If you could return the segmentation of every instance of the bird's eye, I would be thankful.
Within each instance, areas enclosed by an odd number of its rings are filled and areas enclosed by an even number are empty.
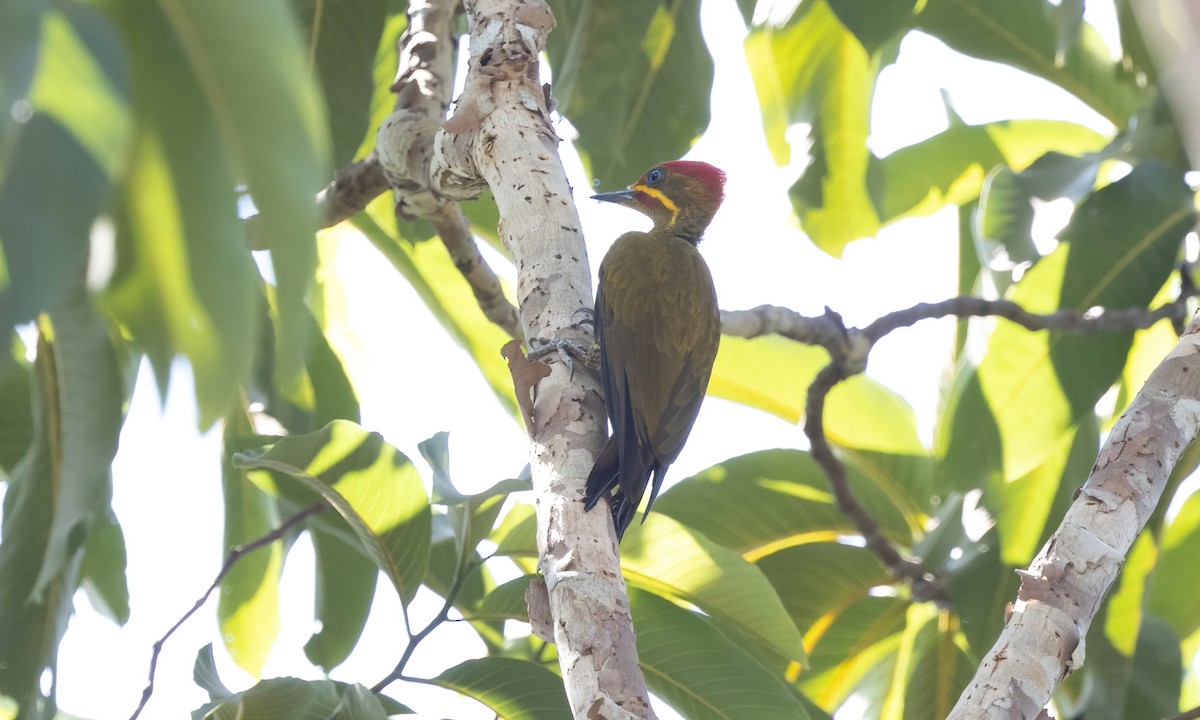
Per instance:
[[[662,181],[664,177],[664,171],[659,168],[652,168],[646,175],[646,181],[648,185],[654,185]]]

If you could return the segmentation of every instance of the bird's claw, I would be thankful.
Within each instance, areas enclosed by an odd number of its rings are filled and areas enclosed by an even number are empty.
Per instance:
[[[580,360],[585,366],[591,369],[599,369],[599,358],[598,345],[593,343],[589,346],[574,340],[557,338],[546,338],[534,337],[529,340],[530,351],[527,356],[532,360],[546,356],[552,352],[556,352],[559,358],[570,372],[570,376],[573,380],[575,368],[575,362],[573,358]]]
[[[580,315],[584,315],[584,318],[575,323],[577,327],[586,326],[593,330],[595,326],[594,317],[594,311],[592,308],[584,307],[580,307],[573,313],[572,317]]]

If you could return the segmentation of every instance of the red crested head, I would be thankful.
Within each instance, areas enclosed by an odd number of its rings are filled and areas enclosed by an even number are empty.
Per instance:
[[[684,175],[701,181],[711,194],[711,198],[719,205],[724,199],[724,186],[726,178],[725,174],[721,169],[701,161],[676,160],[662,163],[659,167],[667,169],[670,173]]]
[[[698,241],[724,199],[725,173],[706,162],[678,160],[665,162],[653,167],[626,190],[599,194],[592,197],[604,201],[613,202],[636,209],[649,216],[654,222],[654,233],[665,233],[685,238],[694,243]]]

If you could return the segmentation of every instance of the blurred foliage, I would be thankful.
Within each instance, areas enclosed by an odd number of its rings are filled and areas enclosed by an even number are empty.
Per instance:
[[[254,540],[318,499],[330,507],[240,561],[224,580],[217,609],[226,653],[257,676],[280,628],[280,577],[296,535],[308,532],[315,548],[317,628],[303,650],[313,664],[329,672],[353,654],[378,591],[409,601],[422,585],[445,597],[482,638],[488,652],[425,681],[475,698],[503,718],[563,718],[567,711],[552,649],[504,624],[525,618],[524,592],[536,567],[533,507],[509,496],[529,486],[527,476],[504,479],[477,496],[454,489],[444,434],[420,444],[433,475],[427,486],[411,460],[360,423],[358,391],[333,340],[338,318],[321,307],[314,202],[333,167],[370,153],[376,124],[391,110],[395,41],[405,26],[405,3],[394,0],[6,1],[0,9],[0,325],[12,342],[0,361],[0,478],[6,483],[0,544],[0,690],[26,718],[54,712],[42,671],[53,670],[76,590],[118,624],[130,616],[123,534],[111,507],[111,465],[136,369],[144,355],[164,389],[179,358],[190,363],[201,429],[222,421],[225,550]],[[954,357],[926,358],[947,368],[934,448],[921,444],[913,410],[892,391],[862,376],[835,389],[826,408],[828,435],[849,468],[850,487],[892,542],[946,580],[951,607],[917,604],[864,546],[806,451],[769,448],[723,461],[664,492],[646,524],[632,526],[621,551],[648,686],[687,718],[827,717],[851,705],[861,718],[944,717],[998,632],[1022,567],[1044,542],[1091,465],[1101,433],[1116,415],[1096,409],[1115,394],[1118,414],[1175,337],[1165,323],[1135,334],[1030,333],[1003,322],[961,324]],[[737,1],[747,28],[743,57],[755,85],[767,145],[778,164],[804,168],[789,191],[796,222],[830,255],[896,221],[959,206],[959,289],[990,288],[1034,311],[1150,306],[1176,297],[1174,273],[1195,220],[1193,191],[1182,180],[1187,164],[1128,0],[1116,1],[1121,48],[1118,62],[1084,17],[1082,0],[898,0],[880,10],[847,0]],[[715,64],[700,31],[699,0],[549,0],[558,22],[547,49],[560,113],[580,132],[576,145],[591,176],[614,188],[653,163],[683,154],[707,128]],[[1055,696],[1061,717],[1161,718],[1200,693],[1194,666],[1200,617],[1190,583],[1200,539],[1200,500],[1191,495],[1172,519],[1158,512],[1089,633],[1087,663]],[[965,55],[1005,64],[1063,88],[1113,124],[1109,135],[1063,120],[1015,118],[971,126],[951,114],[943,132],[880,157],[868,148],[876,81],[908,35],[919,30]],[[366,237],[467,355],[516,422],[516,401],[498,349],[505,335],[484,320],[452,263],[425,225],[397,222],[384,199],[325,237]],[[195,678],[211,699],[193,717],[382,718],[408,708],[359,684],[272,678],[238,694],[223,686],[208,646],[197,655]],[[825,353],[778,338],[724,340],[710,392],[796,422]],[[1038,248],[1030,237],[1037,204],[1061,197],[1077,207],[1053,249]],[[468,209],[481,239],[497,246],[495,203],[486,198]],[[507,562],[523,574],[502,584],[492,570]]]

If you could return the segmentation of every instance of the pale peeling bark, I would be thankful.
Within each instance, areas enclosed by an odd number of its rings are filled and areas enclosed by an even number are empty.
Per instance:
[[[1084,639],[1106,591],[1114,581],[1133,542],[1157,506],[1170,475],[1182,452],[1196,438],[1200,419],[1200,321],[1195,317],[1184,335],[1152,375],[1110,433],[1084,487],[1078,491],[1059,528],[1026,571],[1021,571],[1022,583],[1003,631],[948,718],[959,720],[979,718],[1038,718],[1057,685],[1084,662]]]
[[[466,84],[452,118],[442,125],[417,112],[396,112],[380,128],[377,150],[392,185],[427,191],[444,200],[476,197],[486,182],[500,210],[499,234],[517,262],[520,323],[525,337],[591,339],[576,326],[578,309],[592,306],[591,276],[578,217],[557,149],[558,141],[549,118],[547,90],[538,83],[538,56],[555,21],[544,0],[468,0],[471,57]],[[561,362],[551,362],[552,372],[534,386],[530,434],[532,475],[536,495],[539,568],[545,583],[544,593],[550,616],[548,626],[532,618],[542,634],[549,630],[555,642],[569,701],[575,718],[654,718],[637,655],[628,598],[608,513],[583,511],[582,498],[585,481],[603,437],[606,420],[598,379],[583,369],[572,374]]]

